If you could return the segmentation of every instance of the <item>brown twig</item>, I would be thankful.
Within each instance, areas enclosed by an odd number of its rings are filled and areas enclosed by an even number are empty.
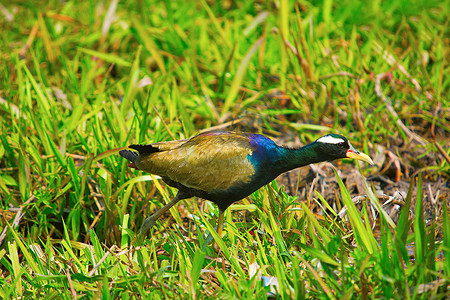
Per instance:
[[[436,140],[434,143],[436,147],[442,155],[443,155],[447,162],[448,163],[450,164],[450,158],[447,154],[446,152],[442,147]]]
[[[385,77],[387,75],[384,73],[380,73],[382,74],[378,74],[375,78],[375,90],[376,94],[385,104],[388,111],[394,118],[397,124],[405,133],[408,137],[412,139],[417,141],[420,144],[424,146],[426,143],[421,137],[414,133],[405,125],[403,123],[393,107],[391,103],[391,100],[386,96],[384,94],[381,89],[381,79]]]
[[[22,205],[21,205],[16,214],[12,224],[10,225],[11,229],[17,228],[21,220],[25,214],[22,212],[24,207],[30,203],[34,202],[36,199],[34,195],[33,195]],[[5,226],[5,227],[0,235],[0,247],[6,237],[7,231],[9,226]]]

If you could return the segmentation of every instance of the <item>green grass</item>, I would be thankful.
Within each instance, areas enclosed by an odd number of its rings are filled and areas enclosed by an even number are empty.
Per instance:
[[[100,298],[104,299],[169,298],[314,298],[364,299],[371,298],[446,298],[450,279],[450,229],[448,213],[448,194],[435,195],[442,208],[431,222],[425,222],[423,200],[430,184],[450,179],[449,148],[450,131],[448,5],[439,1],[347,1],[273,2],[155,1],[123,2],[65,1],[5,3],[1,8],[0,117],[0,199],[2,235],[0,253],[0,296],[4,298]],[[316,190],[306,199],[288,195],[275,182],[253,194],[250,199],[234,204],[226,215],[227,226],[221,239],[213,231],[219,210],[209,202],[184,201],[185,207],[172,208],[169,217],[160,218],[151,236],[142,242],[136,235],[145,217],[177,193],[153,176],[129,169],[115,149],[134,143],[147,143],[188,137],[213,126],[260,132],[273,136],[297,135],[304,144],[329,131],[346,134],[356,147],[375,156],[379,144],[402,160],[402,179],[412,182],[397,224],[380,207],[374,188],[364,181],[367,200],[359,210],[353,203],[354,192],[338,176],[339,188],[336,193],[337,207],[347,206],[347,218],[337,219],[337,211]],[[370,204],[379,211],[378,230],[372,230],[369,214]],[[382,165],[360,169],[364,176],[378,175]],[[217,252],[205,239],[211,231],[221,251]],[[322,218],[312,213],[311,205],[323,207]],[[278,282],[275,288],[263,283],[270,279]]]

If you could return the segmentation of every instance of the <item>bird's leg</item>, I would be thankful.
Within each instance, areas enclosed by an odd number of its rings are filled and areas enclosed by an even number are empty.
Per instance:
[[[219,237],[220,238],[221,238],[223,229],[224,217],[225,211],[219,210],[219,213],[217,225],[217,233]],[[216,252],[220,253],[221,250],[217,242],[218,241],[215,241],[213,247],[214,248]],[[210,235],[211,237],[211,234]]]
[[[224,217],[225,211],[221,211],[220,209],[218,220],[217,227],[217,232],[219,236],[220,237],[221,237],[223,229]]]
[[[216,229],[216,231],[219,237],[221,237],[223,229],[224,217],[224,215],[225,211],[223,211],[219,210],[219,214]],[[205,240],[204,248],[207,245],[214,239],[212,234],[210,233],[209,233]],[[220,250],[220,248],[217,243],[218,242],[214,242],[214,248],[218,253]]]
[[[163,214],[182,199],[179,195],[178,193],[172,200],[163,207],[153,214],[145,219],[145,220],[141,227],[140,232],[140,236],[145,237],[153,226],[156,220]]]

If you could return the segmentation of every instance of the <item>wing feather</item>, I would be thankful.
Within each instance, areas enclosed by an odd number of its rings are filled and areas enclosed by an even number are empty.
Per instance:
[[[249,182],[255,170],[248,157],[253,151],[249,144],[248,137],[241,134],[227,132],[213,134],[207,133],[196,136],[188,140],[157,143],[151,145],[157,147],[161,150],[139,158],[136,165],[142,170],[165,177],[189,187],[208,192],[216,190],[224,190],[236,184]]]

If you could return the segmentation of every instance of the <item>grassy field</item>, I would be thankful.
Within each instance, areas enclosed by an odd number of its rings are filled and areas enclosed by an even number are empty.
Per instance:
[[[164,298],[210,299],[320,298],[325,299],[442,299],[449,296],[450,272],[450,228],[448,212],[450,193],[450,131],[448,2],[444,1],[261,1],[91,1],[8,1],[0,4],[0,210],[0,297],[7,298],[157,299]],[[331,131],[347,136],[354,146],[374,158],[375,166],[348,161],[327,163],[293,172],[232,206],[226,215],[226,225],[222,238],[213,233],[219,211],[212,203],[198,199],[184,201],[158,221],[150,236],[142,241],[136,234],[145,218],[177,194],[156,177],[127,168],[127,162],[117,155],[117,148],[132,144],[187,138],[211,127],[262,133],[284,143],[302,146]],[[206,238],[211,231],[219,248]]]

